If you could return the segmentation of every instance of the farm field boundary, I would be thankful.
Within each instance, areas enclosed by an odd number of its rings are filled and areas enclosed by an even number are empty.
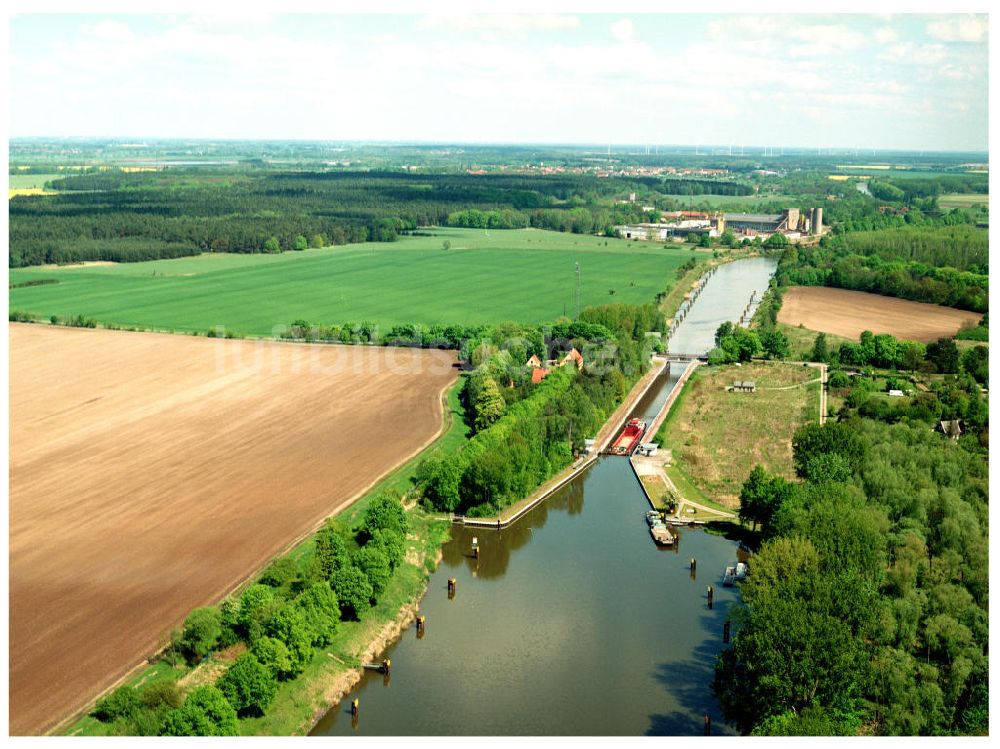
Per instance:
[[[535,230],[490,231],[463,229],[433,229],[433,236],[406,236],[393,243],[352,245],[271,255],[211,255],[136,263],[58,269],[24,268],[10,271],[11,285],[43,277],[60,283],[9,289],[9,307],[39,318],[85,316],[104,324],[201,333],[217,328],[240,335],[275,337],[296,319],[316,324],[372,322],[385,330],[400,323],[484,325],[507,320],[541,324],[575,312],[578,279],[580,308],[604,303],[649,303],[675,282],[677,269],[692,256],[689,251],[659,246],[639,247],[624,240]]]
[[[978,313],[862,292],[834,288],[796,286],[785,290],[777,321],[793,326],[801,325],[808,329],[857,340],[863,331],[870,330],[874,333],[889,333],[901,340],[929,342],[941,337],[952,337],[964,324],[976,325],[982,316]]]
[[[195,607],[218,599],[333,512],[363,495],[369,486],[442,433],[441,395],[457,378],[451,352],[352,347],[362,363],[360,373],[333,363],[338,347],[310,347],[326,373],[313,376],[293,362],[307,347],[51,327],[11,325],[11,506],[10,513],[11,615],[11,731],[16,734],[43,731],[54,718],[75,710],[157,648],[158,637]],[[219,365],[217,355],[251,346],[264,350],[278,372]],[[383,359],[390,351],[397,362],[440,363],[421,375],[389,368]]]

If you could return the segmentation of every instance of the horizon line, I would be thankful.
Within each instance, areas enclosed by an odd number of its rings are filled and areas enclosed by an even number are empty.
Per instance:
[[[334,139],[312,138],[175,136],[105,135],[9,135],[9,142],[34,140],[39,141],[149,141],[155,143],[172,142],[221,143],[261,143],[342,144],[404,146],[477,146],[567,147],[605,149],[640,147],[707,149],[733,149],[733,154],[704,153],[696,155],[713,156],[724,155],[739,156],[735,152],[738,148],[760,150],[782,149],[806,152],[856,151],[863,152],[944,154],[965,153],[990,155],[988,148],[886,148],[875,146],[834,145],[816,146],[769,144],[702,143],[666,143],[650,141],[605,142],[583,141],[562,141],[526,140],[522,141],[399,139],[370,139],[352,138]],[[779,159],[778,153],[769,156]],[[833,155],[819,153],[815,155]]]

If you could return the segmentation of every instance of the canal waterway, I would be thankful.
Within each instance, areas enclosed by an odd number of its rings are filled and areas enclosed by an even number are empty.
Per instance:
[[[753,299],[747,319],[752,315],[760,301],[777,266],[777,260],[769,257],[756,257],[721,265],[708,281],[689,312],[670,338],[668,348],[670,352],[704,355],[714,346],[714,334],[720,324],[726,321],[736,321],[747,306],[753,293]]]
[[[626,458],[604,457],[509,528],[497,531],[455,526],[419,610],[427,622],[422,638],[412,626],[383,656],[392,659],[391,678],[367,671],[356,689],[326,714],[312,730],[315,735],[702,735],[704,714],[711,715],[713,734],[728,734],[710,688],[727,612],[739,593],[721,585],[724,568],[737,560],[736,543],[700,530],[682,529],[674,549],[661,549],[652,542],[643,515],[650,506]],[[721,266],[671,340],[671,350],[697,353],[711,348],[717,324],[738,317],[755,289],[759,299],[776,264],[773,260],[757,258]],[[658,412],[682,372],[676,364],[671,372],[661,376],[632,412],[649,420]],[[349,704],[359,699],[359,719],[352,720]],[[457,579],[455,597],[448,597],[448,578]],[[471,556],[472,537],[478,538],[480,557]],[[714,586],[713,608],[707,606],[707,585]],[[689,559],[697,559],[696,572],[689,570]]]

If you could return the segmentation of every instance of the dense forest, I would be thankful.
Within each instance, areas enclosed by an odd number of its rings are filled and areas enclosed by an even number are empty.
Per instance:
[[[988,733],[988,471],[982,448],[976,440],[955,442],[917,422],[886,423],[854,416],[840,422],[803,427],[794,437],[794,461],[800,482],[789,482],[755,467],[741,491],[741,515],[761,525],[763,540],[742,590],[744,604],[731,615],[736,628],[733,642],[717,659],[715,688],[727,718],[742,732],[764,735],[903,735],[982,734]]]
[[[600,180],[588,175],[538,175],[413,174],[406,172],[293,172],[177,169],[160,172],[96,172],[54,180],[48,185],[59,194],[20,196],[10,201],[10,267],[89,260],[137,261],[209,252],[271,252],[366,241],[392,241],[402,232],[430,225],[446,225],[506,228],[534,227],[582,233],[604,232],[616,223],[648,219],[641,206],[617,199],[637,189],[682,189],[674,181],[648,177]],[[691,180],[690,190],[723,190],[739,193],[752,190],[745,184],[723,181]]]
[[[988,249],[989,241],[988,232],[964,223],[951,226],[911,225],[885,230],[852,232],[848,234],[837,234],[824,238],[821,244],[825,249],[850,252],[861,256],[877,256],[886,261],[902,260],[937,267],[952,267],[962,271],[969,271],[988,276],[989,262]]]
[[[922,302],[944,305],[979,312],[986,312],[988,308],[988,274],[977,270],[986,270],[985,244],[980,251],[980,238],[976,237],[964,250],[960,248],[955,251],[955,262],[961,262],[976,270],[959,270],[950,265],[950,239],[947,235],[921,237],[919,242],[907,242],[905,236],[895,243],[891,237],[860,244],[863,250],[873,254],[858,254],[853,252],[852,235],[845,235],[845,241],[818,247],[791,247],[783,253],[776,275],[780,286],[800,285],[827,286],[869,292]],[[911,257],[927,258],[919,261],[907,259]]]

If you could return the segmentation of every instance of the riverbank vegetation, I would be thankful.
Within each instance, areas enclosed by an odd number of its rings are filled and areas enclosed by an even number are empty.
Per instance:
[[[740,488],[740,518],[755,529],[750,573],[742,587],[743,604],[731,614],[735,634],[731,645],[718,657],[714,687],[725,715],[742,733],[760,735],[984,735],[988,730],[988,638],[987,615],[988,553],[988,406],[980,386],[988,381],[987,348],[973,343],[962,353],[950,337],[924,345],[865,330],[857,342],[795,328],[793,345],[811,360],[829,364],[828,409],[835,422],[801,427],[793,437],[794,478],[755,464]]]
[[[653,303],[641,306],[616,304],[584,309],[577,322],[561,321],[546,329],[500,324],[467,343],[470,364],[476,367],[466,389],[467,420],[475,426],[476,434],[460,452],[427,458],[417,479],[426,505],[436,510],[480,516],[492,515],[524,497],[555,473],[569,465],[583,450],[585,438],[592,437],[625,396],[629,388],[649,367],[650,340],[645,333],[665,330],[665,319]],[[541,367],[527,364],[531,356],[539,357]],[[540,382],[533,381],[533,373],[546,373]]]
[[[421,596],[440,544],[447,538],[448,526],[418,510],[405,511],[394,493],[382,493],[369,502],[357,526],[331,520],[310,542],[272,563],[253,584],[216,605],[194,610],[172,637],[155,665],[98,701],[91,713],[67,731],[89,735],[216,735],[301,733],[309,728],[312,714],[326,706],[328,683],[362,665],[359,658],[382,628],[397,618],[402,607]]]

